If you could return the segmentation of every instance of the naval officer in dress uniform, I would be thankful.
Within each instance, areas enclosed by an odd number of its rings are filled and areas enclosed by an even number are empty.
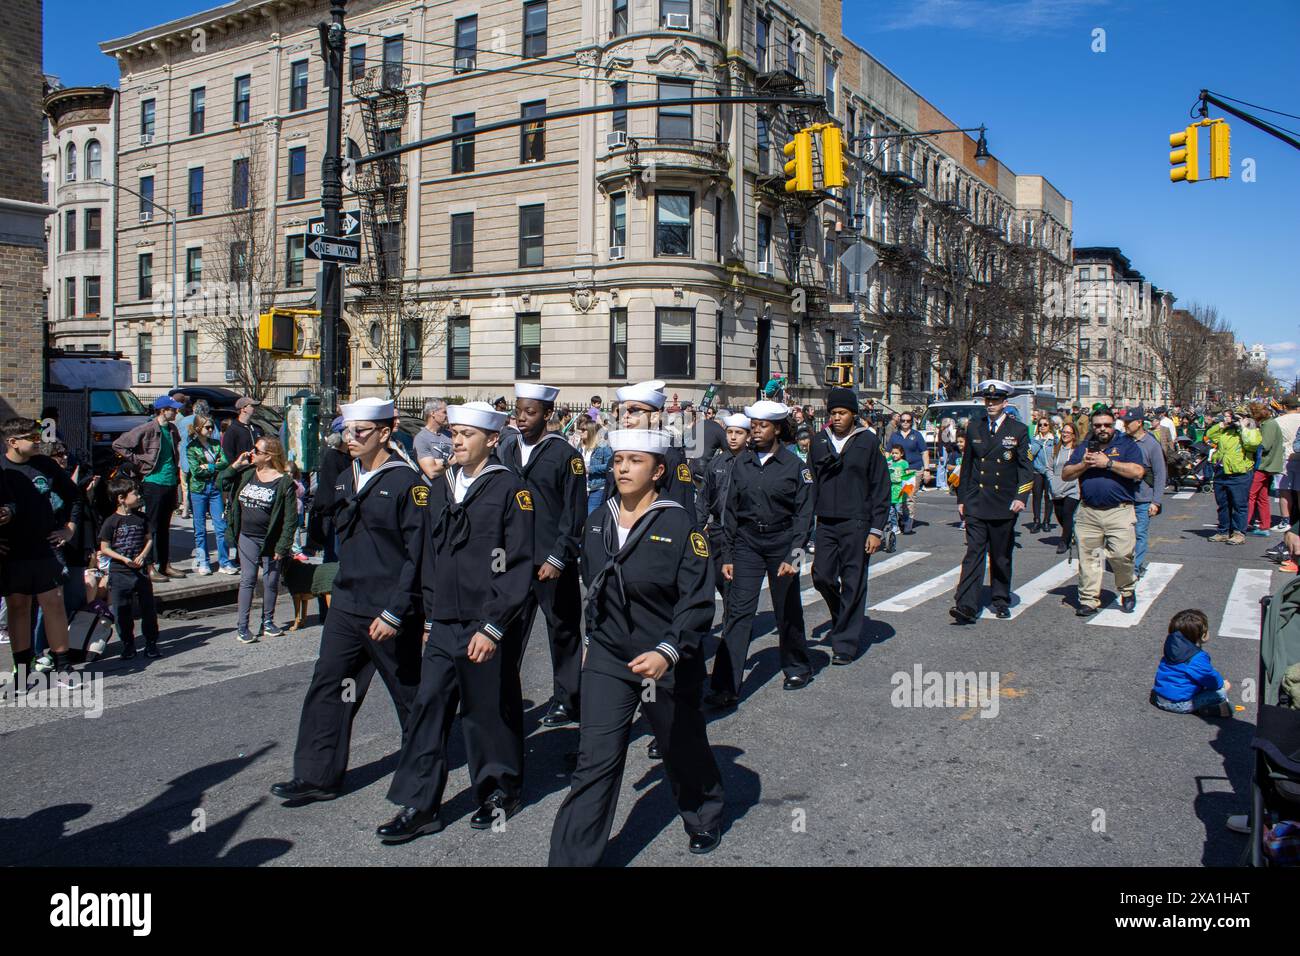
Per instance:
[[[729,584],[721,573],[721,562],[723,530],[723,513],[729,489],[731,474],[736,458],[748,446],[750,435],[750,421],[744,414],[736,413],[723,417],[725,447],[709,460],[705,469],[703,482],[696,496],[696,519],[708,539],[714,567],[714,585],[725,601]]]
[[[966,431],[966,450],[962,460],[958,488],[958,512],[966,524],[967,549],[953,607],[949,612],[958,624],[973,624],[979,615],[986,554],[991,578],[991,605],[997,618],[1009,618],[1015,522],[1025,505],[1033,484],[1027,425],[1007,414],[1007,401],[1015,389],[1003,380],[988,380],[977,385],[977,394],[984,396],[986,418],[972,420]]]
[[[569,792],[556,816],[551,838],[551,866],[595,866],[601,859],[613,824],[632,724],[639,706],[651,724],[692,853],[708,853],[720,843],[724,795],[719,772],[710,747],[699,701],[705,672],[701,644],[712,623],[714,603],[708,544],[689,510],[659,492],[673,436],[661,430],[636,429],[611,431],[607,437],[615,456],[610,470],[616,494],[587,517],[581,563],[588,596],[586,649],[581,687],[582,713],[578,761]]]
[[[453,449],[453,463],[433,483],[421,573],[426,632],[420,686],[410,717],[408,734],[387,796],[402,809],[376,832],[384,843],[400,843],[443,828],[439,813],[448,773],[447,744],[458,705],[474,797],[480,806],[469,825],[482,830],[513,815],[519,807],[523,770],[523,707],[518,664],[523,642],[520,625],[533,577],[533,503],[520,477],[492,456],[507,415],[482,401],[448,407]]]
[[[323,800],[338,797],[348,761],[351,727],[376,670],[393,698],[405,744],[409,713],[419,685],[423,618],[419,575],[430,489],[418,467],[390,439],[397,426],[394,402],[372,397],[342,406],[343,436],[353,464],[335,479],[332,516],[337,537],[338,568],[315,669],[303,705],[294,760],[294,779],[271,786],[273,795],[289,801]]]
[[[661,425],[662,410],[666,402],[665,383],[659,379],[621,387],[615,393],[621,409],[621,425],[623,429],[648,428],[659,429]],[[666,470],[658,490],[660,495],[676,501],[694,515],[696,490],[693,477],[684,448],[676,441],[664,454]],[[607,499],[613,497],[614,489],[611,482],[606,482]]]

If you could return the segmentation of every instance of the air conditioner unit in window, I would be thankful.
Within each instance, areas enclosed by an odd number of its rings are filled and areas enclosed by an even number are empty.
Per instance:
[[[625,254],[624,246],[620,245],[615,245],[610,247],[609,254],[610,261],[623,259]]]
[[[475,69],[476,62],[474,57],[456,57],[454,63],[454,73],[466,72]]]
[[[139,139],[140,145],[148,145],[152,144],[154,137],[154,133],[141,133]]]
[[[769,276],[773,275],[773,265],[770,260],[759,261],[758,269],[759,273],[763,275]]]
[[[138,384],[146,384],[150,382],[151,378],[151,373],[142,371],[137,373],[137,380]]]
[[[607,139],[606,143],[607,149],[626,148],[628,140],[626,131],[612,131],[607,134]]]
[[[148,223],[152,221],[152,211],[141,211],[139,214],[139,221],[142,223]]]
[[[667,14],[664,19],[664,25],[666,29],[685,30],[690,30],[690,14]]]
[[[228,382],[232,382],[236,381],[236,370],[227,369],[225,372],[225,380]]]
[[[69,171],[65,172],[65,182],[72,182],[76,181],[76,175],[75,171]]]

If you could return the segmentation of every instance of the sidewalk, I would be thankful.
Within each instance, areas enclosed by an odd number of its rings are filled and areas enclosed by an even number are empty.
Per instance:
[[[172,559],[171,564],[174,569],[187,572],[184,578],[171,579],[164,583],[154,582],[154,593],[160,607],[164,607],[168,604],[193,598],[230,592],[232,603],[237,595],[239,576],[217,573],[219,565],[216,558],[215,533],[209,520],[207,539],[209,560],[213,573],[208,576],[200,576],[194,573],[198,563],[194,556],[195,544],[192,519],[186,518],[182,519],[177,511],[171,519],[169,539]]]

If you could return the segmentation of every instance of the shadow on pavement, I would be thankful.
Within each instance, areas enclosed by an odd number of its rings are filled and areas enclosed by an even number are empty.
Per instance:
[[[1193,718],[1203,720],[1216,726],[1217,732],[1210,745],[1223,759],[1225,777],[1196,777],[1197,795],[1194,801],[1194,811],[1205,828],[1202,864],[1209,866],[1233,866],[1238,864],[1246,838],[1227,829],[1227,820],[1230,815],[1248,812],[1250,808],[1253,755],[1250,745],[1255,733],[1255,725],[1239,718]],[[1231,791],[1206,791],[1204,781],[1226,781],[1230,784]]]

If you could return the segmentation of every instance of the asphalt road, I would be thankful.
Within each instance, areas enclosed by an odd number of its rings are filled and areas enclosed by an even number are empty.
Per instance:
[[[1208,543],[1214,505],[1209,494],[1172,502],[1152,526],[1152,569],[1136,615],[1107,614],[1093,624],[1073,616],[1075,581],[1055,553],[1056,536],[1020,534],[1013,581],[1021,601],[1011,622],[985,618],[972,628],[952,627],[947,611],[963,547],[952,498],[932,492],[919,503],[917,533],[900,538],[899,555],[874,558],[869,619],[864,625],[862,657],[851,667],[829,668],[829,647],[816,645],[817,679],[802,692],[782,691],[769,606],[763,599],[741,708],[710,723],[710,736],[727,788],[727,829],[721,847],[709,857],[689,858],[661,766],[645,759],[645,722],[637,722],[607,864],[1231,865],[1245,842],[1222,827],[1227,814],[1246,810],[1254,704],[1227,722],[1163,714],[1146,703],[1168,620],[1179,608],[1200,607],[1210,616],[1214,665],[1234,684],[1233,698],[1258,669],[1258,592],[1284,583],[1259,556],[1277,537],[1234,547]],[[576,749],[576,729],[539,729],[551,683],[542,623],[532,637],[524,671],[528,731],[525,807],[501,832],[473,830],[463,747],[454,730],[444,832],[396,848],[379,845],[372,830],[394,812],[385,795],[399,740],[395,713],[378,681],[356,722],[346,793],[333,802],[288,809],[266,792],[270,783],[289,777],[298,714],[319,639],[318,627],[249,646],[235,643],[232,612],[218,611],[164,621],[161,661],[105,659],[90,669],[103,675],[103,715],[89,720],[78,709],[0,709],[0,744],[8,771],[0,796],[0,865],[112,865],[545,864],[551,824],[567,787],[566,754]],[[997,674],[996,695],[975,698],[949,687],[923,707],[898,706],[900,677],[922,671]],[[804,572],[810,638],[821,642],[828,616]]]

